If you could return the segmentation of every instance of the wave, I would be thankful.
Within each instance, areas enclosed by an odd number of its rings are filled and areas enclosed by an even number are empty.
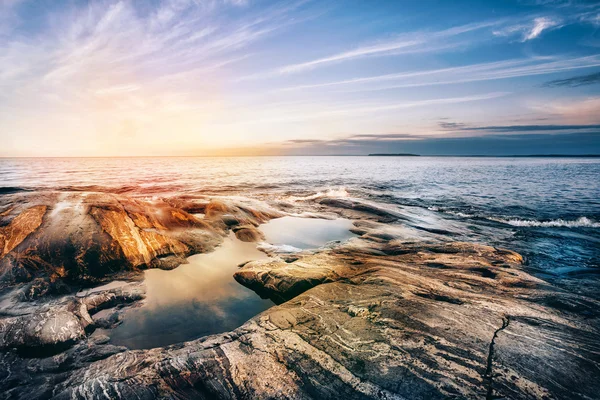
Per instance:
[[[596,222],[586,217],[581,217],[575,220],[566,220],[560,219],[544,221],[521,219],[515,219],[487,218],[489,219],[498,222],[520,227],[566,227],[568,228],[583,227],[600,228],[600,222]]]
[[[333,198],[340,198],[349,197],[349,194],[344,187],[336,189],[329,189],[324,192],[320,191],[314,194],[306,196],[288,196],[286,199],[293,202],[296,201],[302,201],[315,200],[315,199],[328,197]]]
[[[580,217],[574,220],[557,219],[544,221],[532,219],[523,219],[516,217],[503,217],[505,218],[494,217],[478,214],[470,214],[452,210],[448,210],[433,206],[434,207],[428,207],[429,210],[448,214],[463,218],[478,218],[518,227],[560,227],[575,228],[579,227],[592,228],[600,228],[600,223],[586,217]]]
[[[440,212],[460,217],[465,218],[476,218],[474,217],[488,218],[484,216],[479,216],[475,214],[470,214],[457,211],[441,209],[439,207],[433,206],[431,207],[427,207],[427,209],[431,211]]]

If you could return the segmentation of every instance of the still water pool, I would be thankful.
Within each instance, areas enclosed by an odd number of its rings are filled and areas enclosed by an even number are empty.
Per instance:
[[[118,327],[106,332],[111,338],[111,343],[134,349],[152,348],[181,342],[212,334],[233,330],[254,316],[274,305],[272,301],[260,298],[257,294],[236,282],[233,277],[240,263],[269,258],[266,254],[258,250],[256,243],[241,242],[231,233],[219,247],[210,253],[194,255],[188,258],[189,262],[169,271],[155,269],[145,270],[146,299],[142,306],[128,309],[123,316],[123,321]],[[299,249],[317,248],[331,241],[347,239],[354,235],[348,231],[352,226],[351,220],[334,220],[282,217],[261,226],[267,241],[273,245],[292,246]]]

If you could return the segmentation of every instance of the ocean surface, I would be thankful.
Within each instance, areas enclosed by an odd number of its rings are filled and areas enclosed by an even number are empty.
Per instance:
[[[449,240],[468,240],[514,249],[527,257],[527,270],[538,276],[565,285],[574,291],[595,285],[600,274],[600,159],[584,158],[503,158],[427,157],[258,157],[208,158],[136,158],[0,159],[0,195],[19,191],[44,189],[63,190],[92,190],[152,196],[193,194],[240,195],[262,199],[279,199],[287,201],[307,201],[321,197],[348,197],[378,204],[406,217],[416,226],[420,225],[443,232]]]

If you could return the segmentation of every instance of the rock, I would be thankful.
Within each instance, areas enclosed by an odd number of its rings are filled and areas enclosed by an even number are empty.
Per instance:
[[[360,218],[372,219],[381,222],[388,223],[402,219],[402,216],[398,213],[380,207],[375,205],[356,200],[333,198],[323,198],[318,201],[319,204],[338,209],[342,216],[351,219],[362,219]]]
[[[86,328],[93,323],[86,309],[76,302],[72,301],[65,304],[34,312],[30,315],[0,319],[0,348],[16,348],[28,354],[42,354],[59,350],[86,337]]]
[[[110,327],[119,321],[111,309],[143,299],[143,283],[131,283],[123,287],[25,302],[20,300],[26,286],[17,286],[21,292],[10,297],[0,290],[0,338],[5,345],[0,353],[0,392],[5,398],[52,399],[93,398],[164,398],[233,399],[256,398],[299,399],[403,399],[500,398],[529,399],[596,398],[600,390],[600,301],[564,290],[524,272],[520,254],[486,245],[459,242],[413,241],[402,226],[388,229],[379,222],[383,217],[361,207],[339,211],[371,221],[354,224],[362,236],[347,243],[243,264],[234,279],[279,303],[232,331],[162,348],[130,351],[110,344],[102,333],[89,334],[96,326]],[[145,242],[141,232],[149,229],[191,247],[174,232],[207,231],[186,217],[178,220],[162,219],[149,210],[132,217],[125,205],[122,209],[131,222],[124,223],[120,208],[109,208],[94,200],[95,207],[118,213],[99,216],[107,228],[96,239],[121,249],[121,260],[129,260],[119,240],[139,234],[143,249],[131,257],[166,248]],[[257,222],[270,216],[267,206],[254,211],[245,203],[223,200],[205,209],[210,232],[225,229],[223,215],[233,215],[240,223],[238,231],[255,229]],[[51,353],[28,347],[28,343],[53,345]],[[24,244],[46,227],[47,215],[38,230],[23,239]],[[106,317],[93,314],[107,309]],[[171,202],[160,210],[171,210]]]
[[[271,219],[284,216],[285,214],[277,210],[262,202],[255,201],[248,199],[237,199],[234,201],[230,199],[214,199],[206,206],[205,213],[205,218],[209,220],[219,220],[228,226],[239,225],[251,225],[256,227],[260,224],[268,221]]]
[[[206,206],[209,204],[209,200],[203,199],[181,197],[183,198],[168,198],[164,199],[168,204],[175,208],[180,209],[190,214],[204,214],[206,210]]]
[[[137,301],[144,298],[144,290],[141,283],[132,283],[119,288],[92,293],[82,297],[77,297],[70,295],[52,299],[41,305],[16,302],[13,308],[14,315],[6,318],[0,318],[0,349],[16,348],[22,354],[39,357],[40,355],[53,354],[63,351],[86,337],[88,333],[96,327],[96,323],[90,315],[104,309]],[[17,297],[19,293],[11,292],[4,301]]]
[[[0,228],[0,259],[10,252],[16,247],[41,225],[44,216],[46,212],[47,207],[43,205],[38,205],[25,210],[15,217],[7,226]]]
[[[255,291],[263,297],[270,298],[275,302],[280,304],[291,299],[309,289],[322,283],[338,281],[340,277],[336,271],[328,265],[320,260],[313,263],[307,264],[296,260],[290,263],[283,261],[257,261],[246,263],[239,271],[234,274],[234,278],[240,283]]]
[[[236,217],[232,215],[225,214],[221,216],[222,221],[226,224],[225,225],[230,227],[235,226],[240,224],[240,222]]]
[[[39,279],[38,285],[32,288],[31,298],[43,295],[64,293],[65,287],[55,282],[64,281],[72,285],[104,282],[108,276],[120,273],[135,274],[146,268],[172,269],[184,262],[188,255],[209,251],[221,243],[228,229],[233,226],[240,230],[237,236],[247,241],[258,241],[262,236],[255,227],[271,218],[284,215],[265,204],[241,199],[199,203],[189,199],[144,200],[108,193],[66,192],[34,192],[8,195],[11,205],[1,214],[0,223],[5,224],[0,229],[0,288]],[[199,219],[185,210],[198,211],[199,206],[206,212],[206,219]]]
[[[242,241],[247,242],[257,242],[264,239],[264,235],[258,229],[253,226],[249,225],[243,225],[234,228],[233,230],[237,238]]]

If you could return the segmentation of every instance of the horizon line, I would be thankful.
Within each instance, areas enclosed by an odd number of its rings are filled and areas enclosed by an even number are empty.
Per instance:
[[[313,154],[297,155],[291,154],[269,155],[265,154],[249,155],[149,155],[115,156],[0,156],[0,159],[72,159],[115,158],[234,158],[271,157],[387,157],[409,158],[420,157],[460,157],[465,158],[469,157],[480,158],[579,158],[600,158],[600,154],[543,154],[508,154],[490,155],[478,154],[456,155],[452,154],[448,155],[424,154],[378,153],[373,153],[369,154]]]

